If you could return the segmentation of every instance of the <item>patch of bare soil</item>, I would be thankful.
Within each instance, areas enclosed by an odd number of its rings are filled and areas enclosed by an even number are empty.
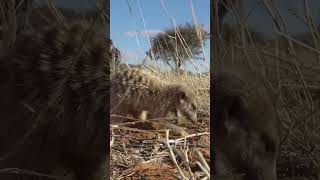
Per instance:
[[[208,129],[202,129],[197,126],[185,128],[187,123],[183,126],[188,134],[185,141],[183,137],[177,133],[169,132],[169,140],[166,140],[165,125],[154,122],[146,121],[127,125],[125,126],[118,126],[112,127],[112,137],[114,138],[111,149],[111,179],[118,179],[176,179],[183,174],[188,178],[192,173],[192,176],[200,178],[206,176],[199,165],[199,151],[203,155],[203,159],[210,165],[210,134],[208,133]],[[170,153],[167,143],[169,143],[177,163],[175,164]],[[185,158],[185,153],[187,156],[187,164]],[[209,127],[205,123],[203,126]]]

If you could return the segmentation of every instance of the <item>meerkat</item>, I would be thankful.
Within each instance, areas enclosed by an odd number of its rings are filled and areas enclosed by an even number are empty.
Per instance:
[[[111,114],[116,114],[125,116],[130,115],[138,119],[142,112],[146,110],[148,119],[154,119],[165,118],[169,112],[174,112],[178,117],[180,113],[193,122],[197,122],[197,107],[194,93],[184,85],[170,83],[162,80],[143,69],[137,68],[126,68],[117,73],[111,80],[110,97]],[[180,123],[177,119],[176,123]]]
[[[84,24],[76,22],[72,23],[53,25],[43,29],[39,32],[20,34],[14,47],[0,57],[1,82],[0,113],[1,118],[0,127],[0,169],[12,168],[26,170],[51,176],[57,176],[56,172],[70,172],[76,180],[101,180],[106,178],[109,164],[108,156],[109,142],[106,134],[107,130],[109,82],[109,64],[110,57],[108,45],[105,40],[103,31],[90,22]],[[0,179],[31,179],[40,178],[38,174],[11,173],[0,173]]]
[[[244,180],[276,180],[276,160],[279,152],[280,140],[280,124],[277,115],[275,103],[275,97],[273,96],[272,89],[268,84],[264,78],[246,68],[233,67],[215,72],[213,78],[213,95],[214,118],[213,125],[215,129],[216,178],[219,179],[227,179],[236,175]]]

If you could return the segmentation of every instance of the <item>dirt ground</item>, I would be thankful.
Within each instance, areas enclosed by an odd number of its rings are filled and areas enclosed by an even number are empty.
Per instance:
[[[164,127],[156,122],[147,122],[149,121],[123,127],[113,127],[112,132],[114,140],[113,142],[111,154],[111,178],[116,179],[176,179],[180,174],[176,166],[170,157],[169,149],[165,144],[165,127]],[[183,174],[189,176],[189,168],[193,175],[197,177],[204,177],[204,174],[196,161],[199,161],[197,151],[201,152],[205,160],[210,165],[210,139],[209,128],[200,129],[197,125],[184,124],[186,131],[190,136],[186,138],[186,141],[181,140],[176,143],[170,143],[174,153],[177,163],[182,170]],[[188,164],[186,167],[183,158],[183,153],[179,152],[179,148],[184,149],[188,148]],[[181,136],[170,131],[169,138],[171,140],[178,140]],[[203,121],[202,123],[203,127],[207,126]]]

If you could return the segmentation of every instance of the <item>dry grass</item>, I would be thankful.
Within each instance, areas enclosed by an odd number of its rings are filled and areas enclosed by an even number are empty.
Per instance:
[[[168,131],[168,126],[164,126],[156,121],[147,123],[143,122],[135,126],[129,123],[112,125],[111,129],[113,140],[111,148],[111,170],[113,179],[140,178],[144,177],[148,179],[174,179],[178,177],[182,179],[197,179],[201,178],[210,179],[210,169],[206,162],[210,162],[210,130],[209,126],[210,120],[210,103],[209,92],[210,80],[208,76],[202,75],[178,74],[175,72],[162,70],[158,68],[149,66],[142,67],[157,76],[162,80],[171,82],[184,84],[191,88],[197,96],[196,100],[199,108],[198,115],[198,124],[190,124],[189,120],[184,120],[182,124],[185,131],[189,134],[184,137],[178,135],[173,131]]]
[[[274,23],[279,25],[280,29],[275,30],[276,39],[261,41],[252,37],[248,26],[239,19],[238,26],[233,29],[237,29],[231,42],[227,42],[222,39],[222,43],[219,47],[221,56],[219,60],[225,64],[245,64],[265,75],[273,87],[278,99],[278,109],[282,130],[282,143],[280,156],[278,159],[278,177],[290,179],[294,177],[299,177],[307,179],[320,179],[320,135],[319,131],[320,125],[320,115],[319,111],[320,105],[320,60],[319,62],[320,53],[318,43],[320,39],[319,34],[320,28],[315,26],[309,11],[307,1],[305,1],[305,14],[301,18],[305,20],[307,28],[309,26],[309,32],[303,36],[295,37],[289,35],[286,23],[282,17],[274,18]],[[278,9],[269,3],[269,1],[263,1],[263,5],[267,8],[271,16],[278,13]],[[238,11],[231,11],[232,16],[239,17]],[[306,43],[306,39],[311,43]]]
[[[174,83],[184,84],[196,93],[198,110],[197,114],[198,118],[198,124],[192,124],[187,119],[182,119],[182,124],[178,127],[169,126],[162,121],[142,122],[124,123],[111,126],[112,135],[111,156],[111,179],[198,179],[210,179],[210,168],[208,164],[210,163],[210,97],[210,76],[199,73],[190,73],[186,71],[179,73],[161,68],[158,63],[151,59],[148,61],[142,61],[143,66],[141,67],[158,77],[162,80]],[[186,131],[186,135],[177,134],[177,131]],[[185,42],[180,35],[176,41]],[[190,60],[193,65],[197,66],[193,59]],[[172,115],[164,120],[172,120]],[[162,7],[166,10],[165,4],[162,2]],[[168,18],[173,19],[167,11]],[[173,28],[178,25],[172,24]],[[112,68],[111,72],[114,72]]]

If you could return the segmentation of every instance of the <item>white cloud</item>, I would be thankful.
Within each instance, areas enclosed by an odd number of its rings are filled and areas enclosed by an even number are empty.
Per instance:
[[[145,30],[143,33],[143,35],[147,37],[150,36],[155,36],[155,35],[160,33],[164,33],[164,31],[158,30]]]
[[[129,32],[125,32],[125,35],[129,37],[134,37],[138,34],[137,33],[136,31],[127,31]]]
[[[140,32],[134,31],[129,31],[125,32],[125,35],[131,38],[132,37],[136,37],[137,35],[140,36],[149,37],[154,36],[159,33],[164,33],[163,31],[155,29],[149,29],[151,30],[138,31]]]

